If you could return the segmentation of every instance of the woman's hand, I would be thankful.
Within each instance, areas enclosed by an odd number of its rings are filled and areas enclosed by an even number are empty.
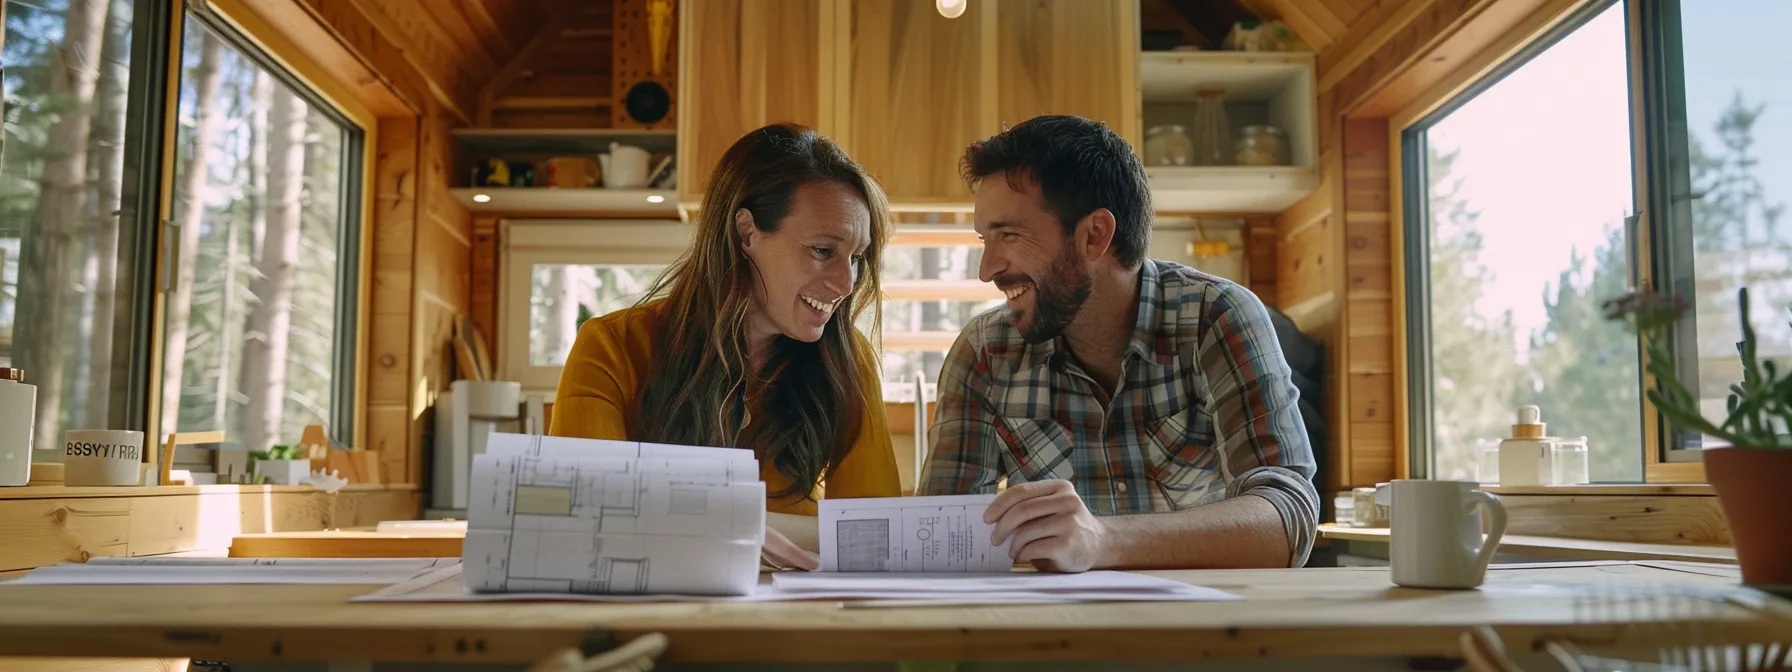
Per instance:
[[[820,565],[818,557],[800,547],[775,529],[768,526],[762,551],[762,562],[776,569],[794,568],[809,571],[818,569]]]

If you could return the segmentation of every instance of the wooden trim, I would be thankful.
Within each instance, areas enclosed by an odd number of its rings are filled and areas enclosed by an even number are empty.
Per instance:
[[[881,285],[886,299],[893,300],[944,301],[986,301],[1004,298],[1002,292],[992,284],[977,280],[926,280],[892,279],[882,281]]]
[[[246,0],[205,0],[216,9],[217,13],[283,68],[301,81],[363,130],[376,126],[377,115],[373,108],[374,103],[365,100],[366,92],[357,92],[336,73],[325,67],[315,54],[300,48],[288,34],[249,8]],[[339,60],[331,66],[342,67]],[[312,52],[319,51],[320,47],[313,47]]]
[[[883,350],[935,351],[944,352],[950,349],[959,336],[959,332],[928,331],[890,332],[886,331],[881,336]]]
[[[888,247],[938,247],[981,246],[982,242],[976,232],[970,229],[931,229],[899,228],[892,234]]]
[[[1599,495],[1524,495],[1502,494],[1500,500],[1509,513],[1508,534],[1546,536],[1645,543],[1729,546],[1732,542],[1730,530],[1716,496]]]
[[[1527,45],[1549,31],[1573,13],[1586,0],[1547,0],[1545,4],[1506,31],[1493,38],[1447,74],[1390,115],[1390,122],[1400,130],[1407,128],[1485,77]]]
[[[1405,2],[1380,2],[1367,14],[1351,25],[1344,36],[1328,48],[1320,50],[1318,55],[1319,91],[1330,90],[1347,75],[1363,65],[1371,56],[1418,16],[1441,0],[1413,0]]]
[[[1405,106],[1463,62],[1470,60],[1496,37],[1524,21],[1553,0],[1452,0],[1431,3],[1409,23],[1382,43],[1368,59],[1338,80],[1328,91],[1336,96],[1339,110],[1351,116],[1384,117]]]
[[[165,340],[162,336],[166,315],[166,294],[161,290],[160,279],[170,272],[165,223],[173,218],[176,157],[179,149],[179,84],[184,63],[182,40],[185,16],[182,0],[166,0],[173,6],[170,21],[166,72],[161,81],[165,100],[161,172],[167,179],[161,179],[154,233],[146,237],[155,247],[153,275],[157,290],[153,292],[150,323],[153,334],[150,339],[148,375],[149,387],[146,396],[147,415],[143,419],[147,443],[155,443],[154,438],[164,429],[160,426],[165,352]]]
[[[1649,483],[1702,483],[1708,481],[1703,462],[1659,462],[1659,452],[1651,451],[1645,455],[1645,481]],[[1648,412],[1654,414],[1654,409],[1646,405]],[[1650,423],[1645,429],[1654,425]]]
[[[1408,310],[1404,199],[1405,173],[1402,136],[1404,127],[1397,127],[1390,118],[1387,129],[1388,201],[1389,222],[1387,235],[1390,244],[1389,255],[1392,274],[1389,312],[1391,319],[1392,352],[1390,362],[1393,375],[1394,395],[1393,399],[1395,478],[1410,478],[1412,445],[1411,428],[1411,408],[1408,327]]]
[[[1513,486],[1483,485],[1481,489],[1501,496],[1518,495],[1595,496],[1713,496],[1717,493],[1711,485],[1693,483],[1677,484],[1634,484],[1555,486]]]

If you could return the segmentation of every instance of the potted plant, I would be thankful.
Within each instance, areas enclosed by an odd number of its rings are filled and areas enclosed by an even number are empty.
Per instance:
[[[1773,587],[1792,586],[1792,538],[1785,526],[1792,518],[1792,497],[1785,492],[1792,480],[1792,437],[1786,433],[1792,425],[1792,378],[1772,361],[1758,358],[1756,336],[1750,320],[1747,288],[1738,291],[1742,341],[1737,345],[1742,362],[1742,382],[1730,385],[1726,417],[1716,423],[1701,415],[1698,397],[1678,379],[1673,356],[1666,344],[1668,332],[1688,307],[1683,299],[1642,292],[1618,298],[1604,304],[1607,318],[1626,321],[1633,331],[1643,336],[1647,355],[1646,369],[1656,380],[1655,388],[1646,392],[1647,398],[1674,426],[1725,440],[1731,447],[1701,450],[1708,482],[1715,488],[1735,546],[1745,583]]]
[[[265,451],[256,451],[253,455],[254,472],[268,483],[282,485],[300,485],[306,483],[310,473],[310,460],[304,455],[299,446],[291,445],[275,445]]]

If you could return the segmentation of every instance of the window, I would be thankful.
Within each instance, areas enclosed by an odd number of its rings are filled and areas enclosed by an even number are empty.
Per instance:
[[[133,0],[70,0],[47,2],[4,2],[4,141],[0,172],[0,365],[23,369],[26,382],[37,386],[36,449],[56,449],[64,428],[123,426],[128,401],[113,390],[129,390],[130,368],[113,366],[129,355],[131,342],[114,338],[117,328],[129,329],[138,285],[129,261],[137,249],[133,227],[143,183],[125,171],[127,153],[142,156],[142,132],[161,117],[145,104],[159,84],[153,39],[132,38],[154,31],[142,24],[157,9]],[[58,450],[33,459],[60,459]]]
[[[1637,340],[1619,324],[1604,320],[1600,304],[1633,286],[1626,221],[1634,214],[1625,12],[1621,5],[1609,2],[1590,8],[1496,74],[1405,130],[1403,139],[1406,174],[1410,378],[1414,445],[1429,447],[1413,471],[1444,479],[1477,479],[1479,447],[1509,435],[1519,405],[1540,405],[1551,436],[1587,436],[1592,481],[1637,481],[1642,477],[1642,407]]]
[[[501,224],[504,248],[500,284],[499,378],[519,381],[527,394],[539,394],[551,399],[557,390],[560,372],[583,320],[631,307],[691,242],[691,225],[663,220],[507,220]]]
[[[354,327],[360,130],[311,91],[275,67],[221,22],[190,13],[182,35],[173,217],[166,236],[175,273],[164,300],[161,432],[220,430],[255,450],[296,439],[306,425],[323,424],[339,441],[351,437]]]
[[[993,285],[979,280],[982,245],[967,224],[949,227],[939,226],[938,216],[928,216],[933,222],[899,229],[884,252],[881,285],[886,297],[882,316],[881,360],[885,399],[913,401],[915,376],[925,376],[927,390],[936,384],[946,354],[965,325],[977,315],[1004,304],[1003,296]]]
[[[1723,418],[1729,385],[1740,380],[1738,288],[1748,287],[1759,356],[1792,364],[1792,325],[1787,324],[1792,301],[1792,222],[1783,221],[1792,188],[1792,56],[1770,43],[1737,39],[1723,12],[1749,10],[1752,22],[1792,21],[1792,5],[1729,0],[1673,1],[1644,3],[1644,41],[1660,98],[1649,101],[1651,139],[1663,145],[1660,161],[1651,166],[1666,188],[1650,194],[1654,211],[1664,214],[1650,221],[1660,248],[1655,271],[1663,287],[1691,300],[1694,310],[1672,342],[1681,379],[1699,395],[1706,417]],[[1698,456],[1685,450],[1723,446],[1721,440],[1667,428],[1663,442],[1667,461],[1694,461]]]

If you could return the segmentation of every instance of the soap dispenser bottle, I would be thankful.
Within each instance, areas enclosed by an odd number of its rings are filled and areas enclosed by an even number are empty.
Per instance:
[[[1526,486],[1549,485],[1554,483],[1551,455],[1551,443],[1545,436],[1545,424],[1541,421],[1539,408],[1532,404],[1518,408],[1517,423],[1512,426],[1512,436],[1501,441],[1499,449],[1499,484],[1503,486]]]

